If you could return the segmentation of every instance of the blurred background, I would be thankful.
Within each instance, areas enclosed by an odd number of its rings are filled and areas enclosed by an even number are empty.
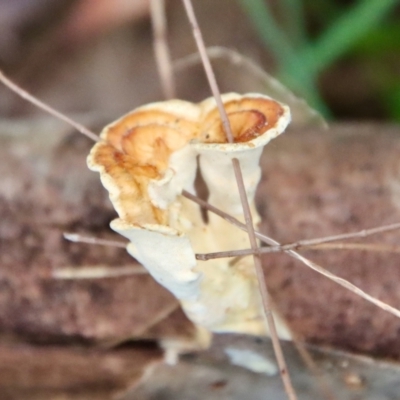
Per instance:
[[[400,121],[400,0],[394,0],[200,0],[193,0],[207,46],[226,46],[252,59],[329,119]],[[62,111],[100,115],[108,121],[139,105],[162,98],[153,58],[151,25],[148,0],[0,0],[0,67],[22,86]],[[169,26],[169,40],[174,61],[194,52],[195,47],[180,0],[166,0]],[[179,71],[177,78],[178,97],[199,101],[210,94],[199,65]],[[254,90],[251,73],[244,69],[232,71],[227,62],[217,71],[223,90],[247,91],[248,86]],[[39,112],[2,88],[0,94],[0,114],[10,116]]]

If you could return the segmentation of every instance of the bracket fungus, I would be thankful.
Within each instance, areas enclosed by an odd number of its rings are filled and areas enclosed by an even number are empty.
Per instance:
[[[232,166],[232,158],[239,159],[255,224],[260,220],[254,205],[254,196],[261,174],[259,161],[264,145],[283,132],[290,121],[290,112],[288,107],[266,96],[252,93],[244,95],[230,93],[221,96],[231,124],[235,143],[227,143],[214,97],[197,104],[179,100],[153,103],[136,109],[103,129],[100,142],[96,143],[88,157],[89,168],[100,173],[101,179],[119,216],[111,225],[112,229],[129,239],[128,252],[140,262],[158,282],[175,295],[187,315],[195,325],[214,332],[237,332],[258,335],[269,334],[264,318],[257,280],[251,256],[234,259],[224,258],[198,262],[194,254],[229,250],[250,247],[247,233],[234,228],[226,221],[210,213],[206,222],[203,218],[199,206],[182,196],[182,190],[195,193],[194,183],[198,166],[209,191],[209,202],[243,221],[242,208]],[[291,335],[278,316],[277,324],[279,337],[288,339]]]

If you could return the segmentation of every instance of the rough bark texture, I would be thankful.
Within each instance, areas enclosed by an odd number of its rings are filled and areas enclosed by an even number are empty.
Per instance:
[[[2,343],[21,341],[26,343],[84,345],[106,341],[117,342],[132,337],[150,339],[193,336],[193,328],[180,311],[171,312],[169,317],[160,323],[152,323],[161,315],[174,309],[175,300],[147,275],[96,280],[56,281],[50,275],[55,268],[106,265],[113,267],[135,264],[121,249],[69,243],[62,238],[63,231],[76,231],[100,237],[117,237],[108,229],[108,223],[115,215],[96,174],[86,170],[85,159],[91,143],[75,134],[63,132],[58,123],[48,125],[32,121],[18,126],[2,124],[0,136],[1,175],[0,188],[0,289],[0,327]],[[262,160],[263,176],[257,196],[257,202],[263,218],[261,230],[282,242],[353,231],[400,221],[400,129],[394,126],[364,125],[334,125],[329,132],[314,130],[288,132],[268,146]],[[295,331],[308,341],[391,358],[400,358],[400,321],[334,284],[284,255],[264,256],[264,263],[269,287],[278,306]],[[377,297],[399,308],[400,298],[397,282],[400,278],[399,255],[334,250],[303,252],[310,258]],[[15,351],[15,361],[11,351],[5,347],[0,352],[0,365],[25,364],[19,355],[25,352],[39,352],[53,351],[32,347]],[[395,244],[399,242],[400,233],[391,233],[367,240]],[[109,356],[87,349],[82,351],[93,351],[100,364]],[[9,373],[17,383],[20,375],[10,367]],[[55,347],[54,351],[66,355],[71,350]],[[78,369],[90,369],[89,364],[82,366],[71,359]]]
[[[103,352],[94,350],[65,347],[46,347],[20,346],[0,346],[0,398],[6,400],[31,400],[54,399],[81,400],[107,400],[120,396],[139,381],[145,371],[150,371],[152,366],[160,359],[160,351],[150,348],[125,349],[111,352]]]
[[[77,134],[62,136],[55,125],[50,128],[36,125],[29,134],[13,138],[9,135],[2,135],[0,148],[1,156],[0,210],[2,222],[0,229],[1,244],[0,259],[0,328],[3,333],[10,333],[40,342],[55,341],[64,343],[76,340],[89,341],[117,341],[144,333],[156,318],[174,307],[177,301],[148,275],[137,275],[115,279],[62,281],[51,278],[51,272],[61,267],[120,266],[135,265],[135,261],[122,249],[71,243],[64,240],[62,234],[67,231],[82,232],[92,236],[119,239],[108,227],[109,222],[116,216],[97,175],[87,169],[85,159],[92,143]],[[191,324],[185,322],[183,315],[178,311],[174,313],[182,323],[178,329],[169,329],[175,325],[167,324],[162,335],[188,335],[192,329]],[[146,338],[158,336],[158,330],[155,326],[152,332],[146,332]]]
[[[263,158],[263,177],[258,194],[258,204],[263,217],[261,230],[281,242],[287,242],[354,231],[400,221],[400,128],[395,126],[367,125],[335,125],[329,132],[299,131],[281,137],[268,147]],[[310,341],[377,355],[400,358],[400,320],[379,309],[284,255],[264,257],[268,281],[275,300],[295,331]],[[374,296],[398,308],[400,304],[398,285],[400,277],[400,256],[395,254],[334,250],[300,252],[338,275],[349,280]],[[400,232],[393,232],[357,241],[398,244],[400,240]]]

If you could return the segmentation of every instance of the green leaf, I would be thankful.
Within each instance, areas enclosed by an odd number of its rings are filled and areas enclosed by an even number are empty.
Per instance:
[[[314,44],[308,47],[300,56],[300,61],[307,64],[310,71],[315,75],[324,70],[347,52],[373,29],[389,12],[395,6],[399,4],[399,0],[360,0],[358,3],[346,12],[328,28],[324,31]],[[290,71],[294,67],[289,67]]]

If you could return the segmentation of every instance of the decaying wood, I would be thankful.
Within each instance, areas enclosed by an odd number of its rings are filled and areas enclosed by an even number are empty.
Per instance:
[[[259,205],[263,215],[262,231],[280,241],[286,243],[297,240],[354,231],[359,229],[399,222],[399,155],[398,127],[384,127],[377,125],[340,125],[318,136],[315,132],[300,131],[282,137],[274,148],[267,149],[263,162],[264,177],[259,189]],[[398,319],[373,308],[362,300],[298,265],[293,265],[283,255],[264,257],[266,271],[274,297],[296,332],[313,341],[386,356],[398,357],[398,333],[400,325]],[[364,252],[348,251],[330,251],[316,252],[304,251],[303,254],[338,275],[349,280],[370,294],[398,308],[400,303],[397,285],[399,274],[399,257],[395,255],[381,255]],[[373,239],[377,243],[383,242],[394,245],[399,242],[399,233],[388,233]]]
[[[54,268],[97,265],[124,266],[133,264],[124,250],[67,242],[61,237],[64,231],[76,231],[100,237],[114,238],[107,225],[115,215],[95,175],[86,169],[85,158],[91,143],[78,135],[60,134],[60,125],[56,123],[48,125],[29,122],[13,133],[7,132],[11,127],[1,124],[1,156],[0,209],[2,222],[0,226],[1,247],[0,258],[1,266],[0,323],[2,332],[12,336],[39,342],[54,341],[65,343],[115,341],[133,336],[139,332],[143,338],[188,337],[193,333],[191,325],[179,311],[145,332],[141,331],[167,307],[172,307],[174,299],[147,275],[88,281],[55,281],[50,276]],[[267,149],[263,159],[263,179],[258,192],[258,206],[263,216],[262,231],[285,243],[297,240],[348,232],[400,221],[400,168],[398,155],[400,150],[399,128],[374,125],[336,125],[329,133],[312,130],[288,133],[279,138]],[[378,310],[283,255],[263,256],[265,269],[275,301],[295,330],[307,340],[390,357],[400,358],[398,333],[400,323],[397,319]],[[400,305],[397,283],[399,279],[399,258],[395,255],[332,250],[309,254],[312,259],[395,307]],[[376,242],[395,245],[399,238],[399,233],[389,233],[375,238]]]
[[[1,274],[0,317],[1,331],[40,341],[53,340],[68,342],[81,338],[87,341],[114,341],[118,338],[129,338],[150,325],[151,319],[174,305],[176,300],[149,276],[142,275],[112,279],[88,281],[60,281],[52,279],[52,272],[58,268],[98,265],[122,267],[135,265],[133,259],[120,249],[70,243],[63,239],[62,233],[71,230],[89,233],[96,236],[115,237],[108,227],[109,222],[116,216],[96,175],[87,170],[85,159],[92,143],[76,134],[63,136],[57,123],[48,125],[32,122],[24,133],[17,127],[3,126],[0,149],[2,159],[1,170],[0,196],[1,218]],[[178,311],[179,324],[166,324],[166,336],[191,335],[192,327]],[[151,338],[158,335],[158,327],[145,337]],[[12,128],[13,132],[5,132]]]
[[[154,348],[121,349],[108,352],[84,348],[76,348],[57,346],[38,347],[23,345],[6,346],[0,345],[0,398],[10,400],[33,400],[50,399],[81,400],[107,400],[120,397],[127,390],[135,386],[145,373],[151,373],[151,369],[161,358],[161,352]]]

